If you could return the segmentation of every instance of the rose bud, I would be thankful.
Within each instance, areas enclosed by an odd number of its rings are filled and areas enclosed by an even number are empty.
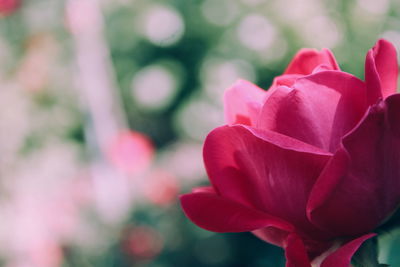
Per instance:
[[[372,231],[386,221],[400,203],[400,94],[396,94],[398,71],[396,51],[392,44],[384,40],[380,40],[367,54],[365,66],[365,82],[340,70],[330,50],[300,50],[282,76],[277,77],[269,90],[265,91],[246,81],[238,81],[225,93],[225,112],[227,125],[214,129],[205,140],[203,154],[206,169],[211,183],[210,187],[195,189],[192,193],[181,196],[181,204],[186,215],[198,226],[214,232],[242,232],[251,231],[263,240],[284,248],[288,267],[348,267],[353,255],[364,241],[375,235]]]

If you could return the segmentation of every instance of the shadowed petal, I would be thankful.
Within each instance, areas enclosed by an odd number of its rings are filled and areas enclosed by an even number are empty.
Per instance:
[[[236,125],[220,127],[211,132],[205,141],[204,150],[204,159],[207,171],[211,181],[218,194],[234,201],[283,219],[297,226],[300,230],[308,234],[321,236],[318,230],[309,223],[305,214],[305,207],[310,190],[330,155],[316,148],[286,136],[273,132],[263,132],[250,127]]]
[[[321,267],[349,267],[351,262],[351,259],[354,254],[362,244],[362,243],[376,235],[376,234],[372,233],[370,234],[366,234],[343,245],[325,259],[321,265]]]
[[[311,267],[310,261],[307,255],[307,252],[302,240],[295,234],[294,233],[290,235],[287,238],[285,246],[285,254],[287,262],[286,263],[286,267]]]
[[[394,211],[400,200],[400,122],[400,93],[391,96],[370,109],[358,126],[343,139],[343,145],[330,161],[318,179],[311,193],[307,209],[310,220],[316,225],[339,236],[363,234],[370,231],[379,225]]]
[[[180,197],[182,207],[186,215],[198,226],[207,230],[217,232],[244,232],[269,227],[273,227],[285,231],[292,231],[293,227],[289,223],[270,215],[253,209],[212,193],[190,193]]]
[[[287,262],[286,267],[309,267],[313,266],[328,267],[349,267],[353,256],[362,244],[364,242],[370,238],[374,237],[376,234],[372,233],[363,235],[362,236],[347,242],[338,247],[337,249],[330,253],[330,249],[321,255],[322,259],[314,259],[310,264],[310,260],[308,256],[309,252],[304,244],[302,240],[297,234],[293,233],[288,235],[284,245]]]

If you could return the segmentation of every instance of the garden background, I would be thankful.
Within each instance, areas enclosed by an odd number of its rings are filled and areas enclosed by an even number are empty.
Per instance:
[[[275,76],[281,74],[295,52],[303,47],[332,49],[342,69],[363,79],[365,54],[378,38],[386,38],[400,48],[400,1],[394,0],[154,0],[0,0],[0,262],[0,266],[15,267],[116,267],[139,266],[164,267],[238,266],[267,267],[284,266],[283,251],[258,239],[249,233],[231,234],[216,234],[198,228],[185,217],[179,205],[178,196],[194,186],[208,183],[201,157],[202,143],[209,130],[223,124],[222,95],[225,89],[239,78],[249,80],[267,89]],[[395,231],[379,237],[380,261],[400,267],[400,231]]]

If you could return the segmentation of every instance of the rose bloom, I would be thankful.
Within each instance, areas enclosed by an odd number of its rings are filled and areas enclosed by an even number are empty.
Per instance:
[[[288,266],[299,267],[319,266],[326,267],[340,267],[349,266],[352,256],[364,241],[375,235],[371,232],[383,223],[394,212],[400,201],[400,94],[396,94],[398,72],[397,55],[392,43],[380,39],[375,46],[367,52],[365,67],[365,82],[340,70],[332,53],[325,48],[321,51],[305,49],[298,52],[283,74],[275,79],[270,89],[265,91],[246,81],[239,81],[225,92],[225,115],[227,125],[214,129],[205,140],[203,153],[205,165],[212,186],[194,189],[192,193],[181,196],[181,202],[184,212],[198,226],[214,232],[240,232],[251,231],[261,239],[284,248]]]

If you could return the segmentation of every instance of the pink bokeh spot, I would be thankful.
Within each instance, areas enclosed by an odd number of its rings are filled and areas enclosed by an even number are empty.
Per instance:
[[[127,236],[127,238],[124,244],[125,251],[132,256],[139,260],[147,260],[152,259],[158,255],[162,251],[164,244],[163,238],[159,232],[155,229],[148,226],[137,226],[130,230]]]
[[[125,132],[121,132],[111,143],[108,156],[113,165],[118,169],[129,174],[133,175],[138,174],[146,169],[150,164],[153,158],[154,154],[154,148],[149,138],[142,134],[137,132],[131,131],[127,131]]]
[[[14,12],[20,7],[21,3],[21,1],[19,0],[0,0],[0,18],[3,14],[3,16],[11,15]]]
[[[161,170],[156,170],[147,177],[146,183],[144,187],[144,194],[147,199],[155,205],[164,206],[171,204],[176,201],[179,190],[179,184],[177,178],[171,173]]]

